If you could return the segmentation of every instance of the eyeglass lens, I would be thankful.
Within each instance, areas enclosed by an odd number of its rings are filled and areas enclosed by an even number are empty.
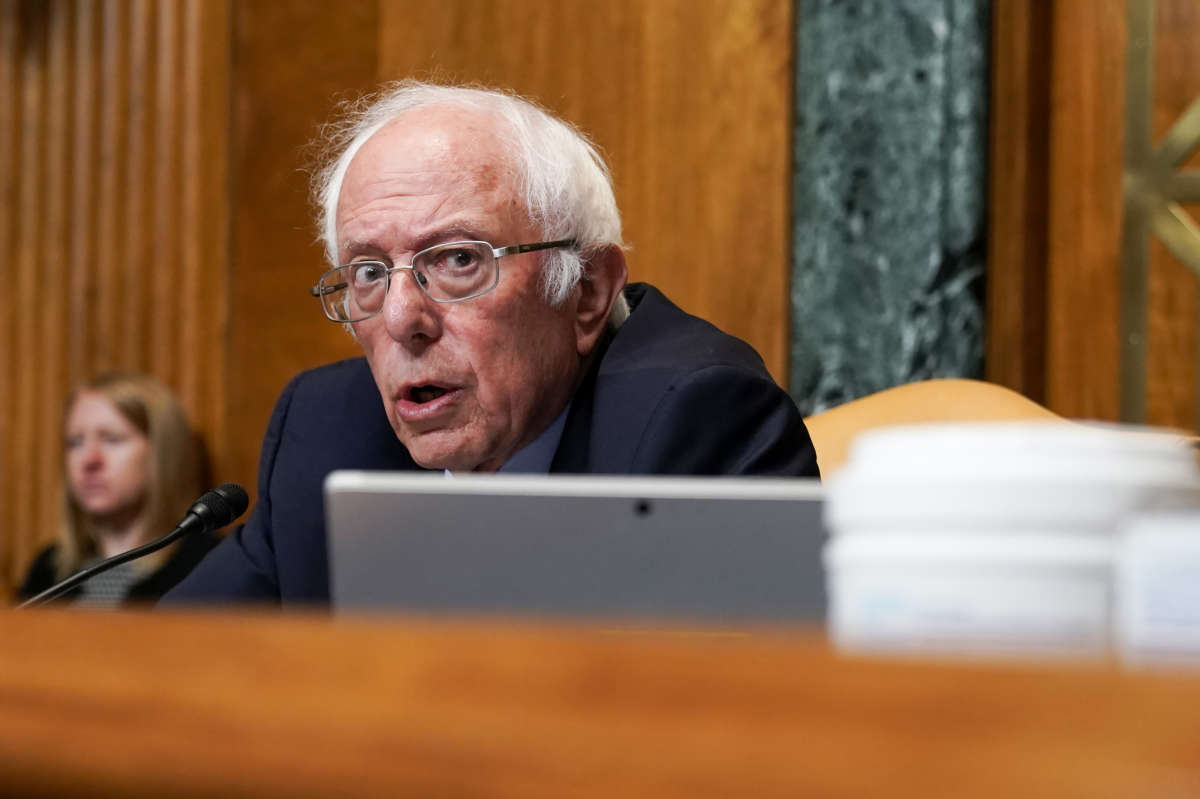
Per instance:
[[[413,276],[423,291],[434,300],[449,301],[465,299],[487,291],[495,285],[497,272],[491,246],[481,242],[460,242],[427,249],[417,254],[412,263]],[[328,314],[339,321],[356,321],[378,313],[382,308],[390,280],[390,269],[382,262],[370,261],[345,265],[328,273],[321,281],[321,296]]]

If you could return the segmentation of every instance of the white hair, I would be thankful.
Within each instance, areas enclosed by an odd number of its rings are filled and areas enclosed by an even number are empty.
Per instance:
[[[407,111],[425,107],[446,106],[470,109],[494,116],[505,124],[496,133],[507,140],[528,217],[544,240],[573,239],[578,246],[549,251],[543,261],[542,284],[545,300],[554,307],[562,304],[583,276],[587,254],[605,245],[621,246],[621,224],[608,167],[594,145],[579,130],[523,97],[492,89],[434,84],[408,80],[386,84],[380,91],[345,106],[343,118],[324,127],[325,156],[313,178],[313,197],[318,209],[318,232],[331,265],[337,265],[336,215],[341,187],[349,164],[365,142],[388,123]],[[494,242],[495,247],[524,242]]]

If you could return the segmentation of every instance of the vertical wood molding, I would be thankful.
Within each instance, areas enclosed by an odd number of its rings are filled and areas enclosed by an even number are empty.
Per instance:
[[[2,0],[0,24],[0,87],[9,98],[0,114],[3,218],[0,222],[0,245],[14,312],[0,320],[0,381],[0,493],[0,589],[8,590],[21,578],[38,546],[54,536],[61,474],[61,407],[64,394],[82,379],[113,368],[151,372],[175,388],[219,460],[226,456],[223,366],[228,255],[225,201],[229,34],[227,3],[172,0],[48,0],[44,4]]]
[[[96,312],[91,339],[94,343],[88,354],[88,372],[98,364],[117,366],[118,322],[117,314],[120,249],[119,234],[125,223],[119,202],[124,190],[119,181],[124,153],[125,123],[128,117],[124,57],[128,46],[125,14],[128,4],[106,0],[102,5],[102,37],[99,54],[98,119],[98,183],[96,199],[97,236],[93,246],[96,285],[94,307]],[[83,331],[76,329],[72,334],[83,335]]]
[[[1049,88],[1051,65],[1052,4],[1036,0],[1012,0],[994,5],[992,19],[992,80],[989,118],[990,138],[987,324],[985,367],[988,380],[1010,387],[1038,402],[1045,402],[1046,386],[1045,364],[1049,167]]]
[[[5,530],[35,531],[46,491],[37,485],[37,454],[46,417],[41,411],[38,392],[40,368],[38,345],[35,333],[39,325],[38,316],[43,305],[36,281],[39,251],[45,237],[41,189],[44,184],[44,99],[46,79],[46,37],[49,9],[23,4],[19,10],[20,40],[17,48],[20,54],[19,88],[14,98],[19,104],[20,122],[16,129],[18,164],[14,177],[18,185],[14,235],[15,257],[5,259],[7,263],[15,264],[16,274],[12,283],[17,307],[26,310],[15,321],[13,329],[13,350],[12,371],[4,379],[5,390],[15,394],[12,431],[5,454],[14,466],[12,474],[13,498],[10,517],[3,526]],[[28,547],[18,540],[14,555],[25,555]]]
[[[180,218],[179,141],[181,120],[179,110],[183,95],[179,90],[178,48],[179,20],[178,1],[160,3],[156,38],[159,50],[155,80],[152,86],[155,110],[151,128],[154,142],[154,166],[152,192],[156,201],[153,207],[145,209],[152,220],[147,244],[158,257],[176,259],[185,257],[184,244],[179,237]],[[156,373],[175,382],[182,362],[175,358],[178,320],[177,297],[189,295],[179,291],[177,269],[156,268],[146,272],[146,304],[153,312],[148,322],[151,332],[148,359]]]
[[[0,257],[5,265],[2,273],[5,281],[14,282],[16,277],[12,268],[17,224],[16,170],[20,120],[18,98],[21,39],[18,22],[18,0],[0,0]],[[12,389],[15,363],[14,340],[18,313],[1,313],[0,318],[0,566],[7,567],[22,554],[21,545],[23,541],[12,526],[15,496],[15,393]],[[0,591],[10,584],[10,568],[0,568]]]
[[[98,71],[101,28],[98,4],[92,0],[76,3],[73,48],[73,124],[70,132],[72,152],[71,199],[70,216],[73,234],[69,237],[73,278],[69,284],[69,316],[66,385],[75,385],[85,378],[93,349],[90,337],[78,334],[79,330],[94,329],[96,317],[95,304],[97,281],[96,273],[98,226],[97,214],[98,172],[96,147],[99,100],[99,80]]]
[[[124,223],[117,232],[118,246],[113,288],[115,299],[110,311],[116,333],[114,365],[133,370],[145,363],[144,348],[150,337],[145,329],[145,319],[152,311],[145,287],[157,266],[147,260],[151,230],[148,218],[152,201],[158,206],[172,203],[172,197],[154,194],[149,178],[159,166],[154,159],[153,120],[162,112],[153,103],[152,86],[162,53],[156,47],[154,13],[160,3],[151,4],[151,0],[133,0],[126,3],[129,14],[125,46],[128,58],[127,71],[123,76],[125,102],[126,106],[125,135],[118,141],[122,151],[120,159],[119,195]]]
[[[182,187],[178,245],[172,250],[180,257],[179,294],[183,299],[177,315],[177,352],[187,354],[187,358],[176,358],[180,368],[175,385],[210,447],[215,472],[247,483],[253,474],[234,475],[230,448],[227,391],[231,268],[229,175],[230,85],[232,27],[228,0],[186,0],[178,16],[184,33],[178,82],[172,90],[185,100],[178,112],[183,135],[178,164],[178,182]],[[175,327],[172,320],[163,320],[162,325]]]
[[[37,329],[38,373],[37,387],[39,424],[44,431],[56,430],[58,425],[58,403],[46,400],[60,392],[64,382],[67,328],[65,322],[67,307],[65,288],[75,270],[67,260],[70,249],[66,244],[71,236],[69,213],[70,207],[69,167],[70,137],[69,117],[71,109],[70,56],[73,22],[68,8],[52,14],[47,19],[46,58],[45,126],[43,136],[43,207],[38,211],[45,231],[36,248],[38,262],[35,271],[41,307],[26,322]],[[27,464],[36,471],[35,483],[40,500],[35,508],[34,530],[52,530],[57,520],[56,505],[57,485],[60,468],[59,448],[38,440]],[[53,441],[56,445],[61,437],[55,434]]]
[[[1119,393],[1120,236],[1122,215],[1123,116],[1126,0],[1064,0],[1056,4],[1051,104],[1050,158],[1051,193],[1049,206],[1047,400],[1052,408],[1070,417],[1112,419],[1118,417]]]

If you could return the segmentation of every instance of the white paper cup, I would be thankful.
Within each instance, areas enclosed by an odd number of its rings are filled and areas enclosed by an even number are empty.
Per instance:
[[[955,653],[989,655],[1092,656],[1103,654],[1108,647],[1111,606],[1112,544],[1096,537],[1025,531],[1018,533],[994,533],[984,537],[952,532],[917,536],[863,535],[838,537],[831,540],[825,554],[829,583],[829,624],[835,645],[847,650],[925,653]]]
[[[881,429],[863,435],[852,445],[850,462],[827,486],[826,522],[831,534],[825,553],[831,634],[837,646],[856,651],[929,652],[974,655],[1090,656],[1106,654],[1112,641],[1116,530],[1132,514],[1150,509],[1198,507],[1200,488],[1194,453],[1184,437],[1159,430],[1062,422],[915,425]]]

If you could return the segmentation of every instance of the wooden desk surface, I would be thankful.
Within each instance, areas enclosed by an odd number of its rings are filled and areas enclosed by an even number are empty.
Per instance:
[[[539,797],[868,797],[1179,797],[1200,795],[1200,676],[1129,675],[1107,667],[956,665],[856,659],[835,656],[816,632],[755,633],[749,636],[695,635],[490,622],[354,621],[304,616],[0,611],[0,794],[7,796],[237,797],[422,796]]]

